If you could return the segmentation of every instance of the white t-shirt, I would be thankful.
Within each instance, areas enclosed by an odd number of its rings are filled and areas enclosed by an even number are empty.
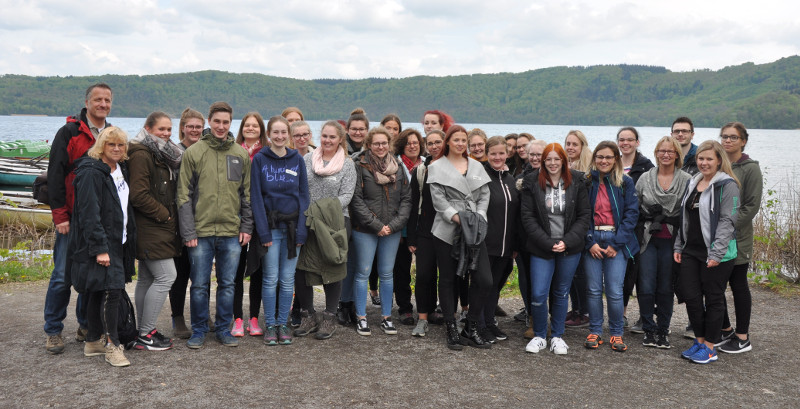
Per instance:
[[[112,178],[117,189],[117,192],[119,197],[124,219],[123,224],[123,232],[122,243],[124,244],[127,240],[127,224],[128,218],[127,209],[130,191],[127,183],[124,178],[119,165],[117,165],[115,170],[111,174]]]

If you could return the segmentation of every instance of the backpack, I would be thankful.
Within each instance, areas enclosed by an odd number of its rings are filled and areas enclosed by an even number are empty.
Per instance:
[[[47,178],[47,171],[45,171],[35,178],[32,189],[32,197],[39,202],[49,206],[50,204],[48,193]]]
[[[118,310],[118,320],[117,325],[118,337],[121,345],[124,345],[126,349],[130,349],[137,338],[138,333],[134,311],[134,308],[126,290],[122,290]]]

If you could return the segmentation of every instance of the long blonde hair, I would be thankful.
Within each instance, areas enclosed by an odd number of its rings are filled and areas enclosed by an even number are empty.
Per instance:
[[[591,167],[593,159],[593,155],[591,151],[588,146],[588,141],[585,135],[579,130],[570,130],[565,138],[564,146],[567,147],[567,140],[570,135],[572,135],[578,138],[582,146],[580,155],[576,162],[575,161],[575,166],[570,168],[583,172],[588,172]]]
[[[723,172],[732,177],[739,187],[742,187],[740,182],[733,172],[731,163],[723,147],[719,142],[712,140],[706,140],[699,145],[696,152],[695,159],[701,153],[708,150],[713,151],[720,162],[720,168],[717,170]]]

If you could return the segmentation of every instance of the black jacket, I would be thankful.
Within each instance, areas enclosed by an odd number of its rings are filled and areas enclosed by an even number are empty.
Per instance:
[[[407,227],[407,244],[410,246],[417,246],[417,237],[424,237],[433,240],[432,228],[436,213],[431,200],[430,186],[427,182],[427,167],[433,159],[429,157],[425,160],[424,165],[419,165],[412,170],[410,184],[412,201],[410,214]],[[420,184],[418,172],[422,172],[422,189],[420,192]]]
[[[548,259],[553,258],[552,246],[558,241],[551,238],[550,223],[547,209],[545,203],[545,193],[541,188],[538,182],[539,169],[525,177],[523,183],[521,205],[521,216],[527,239],[524,248],[534,256]],[[585,178],[582,172],[571,170],[572,182],[565,190],[565,197],[566,205],[564,217],[564,235],[562,240],[566,246],[566,254],[578,254],[583,251],[585,237],[590,225],[590,220],[592,213],[587,190],[583,182]]]
[[[128,202],[127,242],[123,245],[123,215],[117,190],[108,165],[97,159],[86,157],[78,161],[74,183],[75,194],[75,204],[70,226],[66,277],[71,277],[71,283],[79,293],[124,289],[126,282],[130,282],[135,273],[134,260],[136,233],[132,203]],[[110,267],[101,266],[96,261],[96,255],[109,253]],[[129,176],[125,164],[120,164],[125,180],[129,182]]]
[[[637,151],[634,158],[634,162],[628,174],[628,176],[632,178],[634,182],[634,186],[637,181],[638,181],[639,177],[650,169],[654,167],[654,164],[647,158],[638,151]]]
[[[410,186],[401,162],[398,165],[398,169],[395,176],[395,182],[380,185],[376,182],[370,166],[365,155],[370,151],[363,151],[357,156],[356,165],[357,181],[354,194],[349,206],[350,214],[353,230],[365,233],[376,234],[386,225],[390,227],[392,233],[400,232],[406,226],[411,208],[411,197]]]
[[[487,222],[490,227],[485,241],[489,256],[511,257],[514,250],[518,250],[518,227],[520,220],[520,193],[515,187],[515,179],[509,171],[495,171],[488,162],[484,162],[484,166],[491,179],[489,184],[490,192],[490,201],[487,213]]]

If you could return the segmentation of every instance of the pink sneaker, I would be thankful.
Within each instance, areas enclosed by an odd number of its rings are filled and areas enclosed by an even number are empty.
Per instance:
[[[243,321],[241,318],[237,318],[234,322],[233,327],[231,331],[231,335],[235,337],[243,337],[244,335]]]
[[[251,317],[248,323],[249,333],[249,335],[254,336],[259,336],[263,335],[263,331],[259,326],[258,322],[258,318],[254,317]]]

